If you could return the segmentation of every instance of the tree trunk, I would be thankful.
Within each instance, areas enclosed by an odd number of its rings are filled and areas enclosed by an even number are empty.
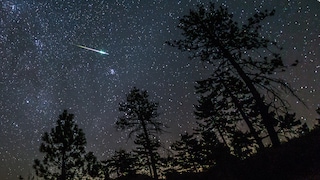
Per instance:
[[[61,173],[60,180],[66,180],[66,169],[65,154],[66,154],[64,149],[62,152],[62,160],[61,169]]]
[[[226,140],[223,135],[223,133],[219,127],[217,127],[218,132],[221,137],[222,140],[225,145],[225,146],[229,148],[229,145],[228,145]]]
[[[234,58],[229,51],[228,51],[224,48],[219,48],[221,49],[223,54],[229,61],[238,73],[241,78],[245,83],[249,89],[253,96],[256,102],[256,106],[260,113],[262,118],[262,122],[265,126],[267,130],[270,137],[270,139],[274,147],[275,146],[276,147],[280,145],[280,141],[277,132],[276,132],[272,123],[273,117],[271,117],[268,111],[268,108],[263,101],[263,100],[260,95],[256,88],[253,84],[251,80],[246,74],[240,66],[234,59]]]
[[[152,166],[150,165],[151,164],[152,161],[150,160],[150,156],[147,156],[147,158],[148,162],[149,163],[150,163],[150,164],[148,164],[148,165],[149,172],[151,177],[153,177],[153,173]],[[145,148],[145,151],[149,153],[149,149]]]
[[[141,120],[142,125],[144,133],[148,151],[151,162],[151,166],[152,168],[153,174],[150,175],[154,177],[153,178],[157,180],[158,178],[156,166],[156,164],[153,154],[151,144],[149,137],[149,135],[144,120]]]
[[[243,110],[243,109],[238,100],[232,93],[228,88],[222,79],[219,76],[219,78],[221,81],[226,90],[226,91],[230,96],[236,107],[240,113],[247,125],[249,129],[256,141],[259,148],[264,148],[264,146],[262,142],[262,140],[257,133],[248,117]]]

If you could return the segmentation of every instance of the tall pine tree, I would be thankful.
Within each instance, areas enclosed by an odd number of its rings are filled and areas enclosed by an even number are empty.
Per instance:
[[[147,170],[149,169],[150,174],[152,174],[152,170],[151,157],[149,153],[148,146],[151,148],[152,154],[154,160],[153,160],[157,168],[160,164],[160,160],[159,162],[160,156],[157,150],[161,147],[161,144],[158,137],[153,134],[150,134],[149,139],[150,139],[149,143],[148,140],[147,142],[145,136],[142,132],[141,134],[137,134],[135,139],[134,141],[134,145],[135,143],[136,147],[133,151],[135,156],[139,158],[136,159],[138,160],[136,165],[145,170]],[[150,143],[149,145],[147,144]]]
[[[248,126],[258,145],[263,147],[258,132],[255,132],[254,125],[259,120],[269,136],[273,146],[277,146],[281,143],[276,130],[278,120],[269,112],[276,111],[279,113],[288,113],[288,103],[282,98],[279,90],[290,93],[297,97],[287,83],[280,79],[275,77],[274,74],[286,70],[279,52],[282,49],[278,47],[276,42],[270,40],[261,34],[262,25],[262,21],[266,18],[274,15],[274,11],[264,11],[257,12],[244,23],[240,26],[233,18],[233,14],[229,13],[225,6],[221,6],[217,8],[212,2],[208,7],[200,4],[196,10],[191,10],[189,14],[184,16],[180,20],[178,27],[182,30],[183,39],[169,42],[169,44],[183,51],[190,52],[190,59],[198,59],[213,66],[212,76],[217,78],[213,83],[208,86],[209,90],[201,90],[204,98],[208,98],[214,103],[216,98],[222,98],[218,96],[210,96],[210,89],[218,85],[223,86],[224,92],[219,94],[223,97],[229,98],[231,103],[228,103],[224,108],[237,111],[236,116],[240,114],[245,121],[249,122]],[[234,89],[234,84],[229,83],[231,78],[235,78],[237,82],[244,84],[244,93],[238,90],[227,92],[228,89]],[[246,112],[246,107],[251,107],[252,112]],[[211,81],[204,80],[205,84]],[[250,118],[251,114],[255,117]],[[248,103],[245,101],[251,99]],[[243,99],[244,96],[248,97]]]
[[[47,180],[64,180],[79,179],[84,176],[85,158],[85,150],[86,140],[84,132],[78,126],[74,121],[74,114],[68,114],[67,110],[63,110],[65,111],[60,115],[55,128],[52,128],[50,133],[46,132],[44,134],[42,137],[42,142],[40,146],[40,152],[45,154],[43,160],[36,159],[33,166],[35,170],[37,176],[43,178]]]
[[[120,103],[119,108],[120,112],[123,112],[123,114],[116,123],[117,129],[126,129],[130,130],[129,139],[133,134],[136,135],[136,139],[135,143],[137,143],[143,147],[145,151],[140,151],[140,154],[146,156],[148,160],[149,168],[150,173],[153,178],[158,179],[157,165],[156,154],[158,154],[154,152],[158,149],[158,143],[154,143],[154,139],[159,133],[163,132],[164,125],[160,122],[155,119],[158,117],[157,109],[158,107],[158,103],[148,100],[149,96],[146,91],[140,90],[135,87],[126,95],[126,101]]]

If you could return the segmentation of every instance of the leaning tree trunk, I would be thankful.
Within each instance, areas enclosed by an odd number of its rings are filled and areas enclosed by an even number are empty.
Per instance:
[[[238,100],[232,93],[228,88],[227,86],[221,78],[220,76],[219,78],[220,80],[224,87],[225,87],[226,91],[230,96],[233,102],[240,113],[242,117],[246,123],[249,129],[256,141],[259,148],[263,149],[264,147],[263,142],[262,144],[262,139],[261,139],[253,126],[252,122],[250,121],[248,117],[243,110],[243,108],[240,104]]]
[[[260,113],[262,118],[262,122],[266,128],[268,132],[272,145],[276,147],[280,145],[280,141],[277,133],[273,125],[273,117],[271,117],[268,111],[268,108],[263,101],[263,100],[260,95],[256,88],[253,84],[251,80],[246,74],[240,66],[234,59],[234,58],[229,51],[228,51],[224,48],[220,48],[222,51],[224,55],[235,69],[241,78],[245,83],[249,89],[254,98],[256,102],[256,106]]]
[[[223,133],[219,127],[218,125],[217,130],[222,140],[225,145],[225,146],[229,148],[229,146],[223,134]]]

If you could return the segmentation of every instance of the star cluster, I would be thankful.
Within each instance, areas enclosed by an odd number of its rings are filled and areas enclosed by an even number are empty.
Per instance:
[[[130,1],[126,0],[105,1],[101,0],[83,1],[69,0],[2,0],[0,4],[0,121],[0,179],[14,179],[19,175],[26,175],[32,172],[33,159],[41,156],[38,150],[41,140],[41,135],[54,127],[58,116],[64,108],[75,114],[75,120],[86,133],[88,151],[93,151],[102,161],[120,147],[126,148],[127,141],[126,132],[117,132],[113,126],[119,114],[118,105],[133,86],[147,90],[152,99],[159,102],[159,119],[170,127],[167,134],[162,135],[162,142],[169,143],[175,140],[181,132],[190,130],[196,125],[192,105],[197,103],[194,91],[194,82],[210,74],[210,66],[189,60],[187,55],[165,44],[166,41],[182,37],[177,27],[180,18],[201,2],[205,4],[211,1],[189,0],[190,1],[145,0]],[[299,64],[278,75],[289,83],[296,89],[298,94],[308,105],[308,110],[292,97],[286,97],[301,120],[306,121],[311,125],[316,117],[315,110],[319,105],[320,74],[320,22],[319,15],[320,3],[315,0],[305,1],[294,1],[290,0],[272,1],[259,0],[255,1],[219,0],[213,2],[227,6],[239,23],[244,22],[253,12],[266,9],[276,9],[276,15],[264,21],[262,33],[270,39],[275,39],[284,49],[281,55],[287,65],[299,59]],[[110,53],[105,55],[76,47],[80,44]]]

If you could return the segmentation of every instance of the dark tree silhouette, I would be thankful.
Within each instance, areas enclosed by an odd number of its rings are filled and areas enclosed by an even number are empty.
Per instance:
[[[194,172],[198,172],[199,170],[203,170],[208,169],[215,165],[217,157],[222,149],[221,147],[224,147],[224,144],[220,142],[215,132],[208,130],[203,130],[199,133],[191,134],[187,133],[180,135],[180,139],[172,144],[171,147],[172,150],[176,151],[176,155],[173,160],[173,164],[175,165],[177,170],[181,171]],[[228,149],[225,153],[229,153]]]
[[[45,153],[43,160],[35,159],[33,167],[34,168],[37,176],[46,179],[51,180],[59,180],[76,179],[84,176],[85,156],[85,148],[86,142],[85,135],[83,131],[74,121],[74,114],[68,114],[67,110],[63,110],[65,111],[60,115],[55,128],[52,128],[50,133],[46,132],[44,134],[42,137],[42,142],[40,146],[40,152]]]
[[[214,108],[216,106],[209,102],[204,102],[203,100],[203,104],[200,105],[202,106],[196,106],[197,111],[195,111],[195,113],[199,122],[197,122],[198,126],[195,130],[199,132],[205,131],[209,131],[216,130],[218,135],[219,136],[226,147],[230,147],[229,146],[228,140],[230,140],[232,136],[234,129],[235,124],[233,120],[232,119],[228,119],[228,117],[223,115],[225,113]],[[210,112],[210,116],[207,116],[207,114],[201,114],[204,113],[208,113],[206,112]]]
[[[270,113],[271,109],[278,112],[287,112],[289,104],[281,98],[279,90],[282,90],[290,93],[298,98],[288,84],[281,79],[275,78],[273,74],[286,70],[278,51],[282,49],[277,47],[277,43],[269,40],[260,33],[262,27],[261,22],[266,18],[274,15],[274,11],[256,12],[253,16],[248,19],[247,23],[240,25],[233,20],[233,15],[229,13],[227,8],[223,6],[216,8],[212,2],[208,8],[200,4],[197,10],[191,10],[189,15],[185,15],[180,21],[178,26],[182,31],[184,39],[168,42],[171,46],[178,47],[180,50],[189,52],[192,59],[199,59],[214,66],[212,76],[216,78],[212,84],[209,79],[202,82],[208,83],[209,89],[218,85],[224,86],[225,92],[219,95],[224,97],[227,96],[233,104],[232,106],[226,106],[225,108],[238,111],[247,123],[259,146],[263,146],[259,137],[254,128],[254,122],[252,118],[245,120],[253,114],[255,122],[260,119],[269,136],[274,147],[280,145],[280,140],[275,128],[277,121]],[[226,92],[227,88],[234,90],[229,78],[232,78],[245,85],[238,91]],[[218,97],[214,95],[210,96],[211,90],[202,90],[203,96],[215,102],[214,98]],[[252,112],[250,116],[243,108],[246,102],[248,108],[251,103]],[[243,89],[244,98],[240,98]],[[250,98],[249,103],[245,101]]]
[[[94,156],[93,152],[90,152],[85,155],[85,159],[87,163],[86,164],[86,174],[88,174],[91,178],[95,179],[95,178],[99,179],[103,178],[106,179],[104,180],[109,179],[109,174],[106,167],[99,161],[97,160],[96,156]]]
[[[256,116],[252,110],[254,102],[244,84],[236,78],[231,76],[228,72],[225,72],[227,78],[221,76],[221,74],[214,77],[214,76],[202,81],[197,81],[196,92],[202,94],[209,94],[208,96],[202,95],[199,100],[199,105],[195,106],[195,114],[198,120],[203,121],[198,123],[202,129],[216,129],[223,141],[228,147],[226,139],[232,139],[233,134],[235,131],[236,122],[243,121],[247,124],[248,129],[254,138],[258,148],[264,148],[261,137],[259,136],[261,129],[259,121],[252,121]]]
[[[203,160],[203,156],[201,153],[201,145],[199,141],[195,138],[193,134],[190,134],[186,132],[185,134],[181,134],[180,136],[180,140],[179,140],[175,142],[171,145],[171,149],[177,152],[175,159],[174,158],[175,164],[179,167],[177,168],[179,171],[194,172],[198,172],[198,171],[201,167],[201,161]]]
[[[201,151],[200,151],[203,157],[202,162],[202,168],[210,169],[212,166],[218,164],[217,160],[219,157],[217,156],[221,156],[221,153],[228,153],[230,152],[225,144],[220,142],[215,132],[211,130],[202,130],[204,131],[200,131],[200,137],[201,137],[199,141],[201,146]],[[218,152],[220,151],[226,151],[224,152]]]
[[[153,139],[160,133],[163,132],[164,125],[160,122],[155,119],[158,115],[157,110],[159,104],[148,100],[149,96],[146,91],[141,91],[135,87],[126,95],[126,102],[120,103],[119,110],[125,114],[119,118],[119,120],[115,123],[118,129],[130,129],[129,138],[134,134],[135,134],[137,138],[141,143],[138,144],[143,146],[145,149],[145,154],[148,158],[150,166],[150,173],[153,178],[157,179],[158,177],[156,164],[157,164],[155,155],[155,151],[157,150],[158,143],[154,143]]]
[[[302,125],[301,121],[296,119],[295,117],[295,113],[291,114],[287,114],[278,117],[279,119],[279,133],[283,134],[283,136],[287,139],[291,139],[295,137],[298,137],[301,133],[301,128],[291,128],[294,127],[298,127]]]
[[[147,148],[148,147],[148,143],[143,133],[140,134],[137,134],[136,138],[134,141],[134,142],[137,146],[133,151],[135,154],[135,156],[139,157],[137,162],[137,166],[142,167],[140,168],[145,167],[144,169],[147,170],[149,169],[150,174],[152,174],[151,168],[148,167],[152,167],[149,151]],[[157,136],[155,136],[152,134],[149,135],[150,141],[150,146],[152,151],[152,155],[154,159],[154,162],[157,168],[158,167],[161,165],[160,159],[160,156],[158,152],[157,151],[161,146],[161,144]]]
[[[118,176],[116,177],[128,176],[136,174],[137,169],[138,170],[135,165],[136,165],[137,158],[131,153],[129,153],[122,149],[115,151],[115,153],[111,158],[106,161],[107,166],[111,174],[114,173]]]
[[[255,152],[254,151],[255,148],[252,143],[253,139],[252,137],[248,132],[244,133],[239,130],[236,130],[233,135],[233,139],[232,140],[231,145],[233,148],[233,152],[235,156],[241,159],[245,159]]]

